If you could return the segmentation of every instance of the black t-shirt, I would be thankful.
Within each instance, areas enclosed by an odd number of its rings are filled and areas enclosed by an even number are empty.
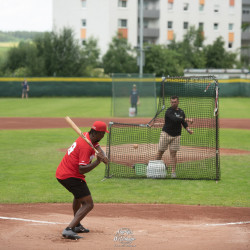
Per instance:
[[[22,85],[24,90],[27,90],[28,87],[28,83],[27,82],[23,82]]]
[[[131,93],[131,102],[132,104],[136,104],[137,103],[139,94],[137,90],[132,90]]]
[[[185,122],[185,114],[183,110],[179,108],[176,110],[171,107],[167,109],[165,115],[165,123],[162,129],[162,131],[164,131],[168,133],[169,135],[173,136],[177,136],[181,135],[181,134],[182,124],[184,128],[187,128],[188,126],[187,122]]]

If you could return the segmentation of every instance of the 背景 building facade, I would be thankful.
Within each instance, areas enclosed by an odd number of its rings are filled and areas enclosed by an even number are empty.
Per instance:
[[[241,50],[242,60],[245,66],[250,65],[250,0],[242,0],[242,24],[243,30],[242,28],[241,45]]]
[[[215,41],[217,37],[221,36],[225,42],[225,49],[234,52],[239,51],[241,44],[242,0],[144,0],[143,7],[143,38],[144,42],[156,44],[169,44],[174,38],[178,41],[182,40],[184,35],[191,26],[195,26],[196,29],[201,28],[205,39],[204,44],[211,44]],[[124,36],[133,47],[138,46],[139,42],[139,16],[140,0],[53,0],[53,31],[59,31],[64,27],[73,28],[76,38],[83,41],[91,37],[97,38],[102,54],[106,52],[109,44],[114,36],[119,32]]]

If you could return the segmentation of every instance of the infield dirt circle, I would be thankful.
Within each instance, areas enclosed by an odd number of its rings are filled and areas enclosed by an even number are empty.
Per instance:
[[[250,249],[250,208],[195,206],[156,204],[96,204],[93,210],[82,222],[84,226],[90,229],[90,233],[81,235],[85,238],[75,241],[61,238],[61,233],[72,218],[71,204],[66,204],[0,204],[0,249],[91,249],[145,249],[154,250],[161,249],[174,250],[183,249],[187,250],[220,249],[230,250],[241,249]],[[61,127],[69,127],[61,118],[9,118],[0,118],[0,129],[27,129]],[[241,119],[245,121],[234,121],[231,126],[228,119],[225,123],[225,127],[234,128],[250,129],[250,119]],[[72,119],[80,126],[91,126],[96,119],[79,119]],[[226,154],[238,154],[233,150],[229,149]]]

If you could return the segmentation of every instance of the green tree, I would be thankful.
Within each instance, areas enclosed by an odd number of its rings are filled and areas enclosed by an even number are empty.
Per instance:
[[[84,64],[82,65],[83,71],[84,76],[94,76],[98,73],[96,73],[96,68],[100,67],[101,63],[99,59],[100,55],[100,50],[98,47],[98,43],[96,39],[92,37],[88,38],[83,45],[82,54],[84,60]]]
[[[21,76],[22,74],[28,74],[23,76],[38,76],[42,75],[43,69],[43,63],[37,56],[37,50],[35,44],[30,42],[20,42],[18,46],[19,47],[14,47],[9,50],[7,56],[5,63],[3,65],[3,71],[6,72],[12,72],[11,74],[15,76],[15,72],[22,72]],[[18,69],[22,69],[23,70],[18,70]]]
[[[167,49],[167,47],[162,45],[150,45],[150,49],[145,52],[145,63],[144,72],[147,73],[155,73],[157,77],[158,76],[169,76],[167,75],[174,76],[183,75],[183,67],[180,65],[179,60],[180,56],[177,51]]]
[[[206,60],[205,55],[203,51],[203,44],[204,38],[202,34],[202,30],[200,29],[196,29],[192,25],[184,36],[183,41],[178,42],[174,39],[168,47],[171,50],[175,51],[180,55],[179,59],[179,63],[181,64],[183,68],[204,68],[206,64]]]
[[[138,71],[138,67],[136,63],[136,58],[134,55],[133,57],[134,51],[131,46],[128,42],[127,39],[116,36],[112,38],[112,42],[109,44],[109,48],[105,55],[103,57],[103,65],[104,71],[106,74],[113,73],[137,73]]]
[[[233,67],[237,62],[237,54],[235,53],[227,52],[224,47],[224,42],[222,37],[218,37],[214,42],[212,45],[209,45],[204,48],[204,50],[206,58],[206,67],[209,68],[233,68]]]
[[[47,33],[42,37],[37,38],[35,41],[38,51],[38,56],[41,57],[44,63],[45,72],[47,76],[82,76],[82,67],[84,60],[80,46],[77,40],[74,40],[73,31],[65,27],[60,33],[50,32],[52,33]]]
[[[99,59],[100,51],[97,46],[97,42],[94,38],[90,38],[82,48],[78,41],[74,39],[73,32],[71,29],[64,28],[61,32],[57,33],[53,32],[46,32],[39,36],[37,36],[33,42],[20,42],[18,47],[10,49],[5,63],[1,63],[2,67],[0,69],[1,75],[35,76],[89,76],[93,75],[94,69],[100,65]],[[101,74],[98,72],[94,72],[94,74]]]

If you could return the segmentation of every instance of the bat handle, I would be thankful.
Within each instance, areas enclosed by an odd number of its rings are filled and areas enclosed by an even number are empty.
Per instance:
[[[87,139],[85,135],[81,132],[81,134],[80,134],[83,139],[88,143],[95,152],[96,153],[98,153],[97,149],[95,148],[91,142]]]

